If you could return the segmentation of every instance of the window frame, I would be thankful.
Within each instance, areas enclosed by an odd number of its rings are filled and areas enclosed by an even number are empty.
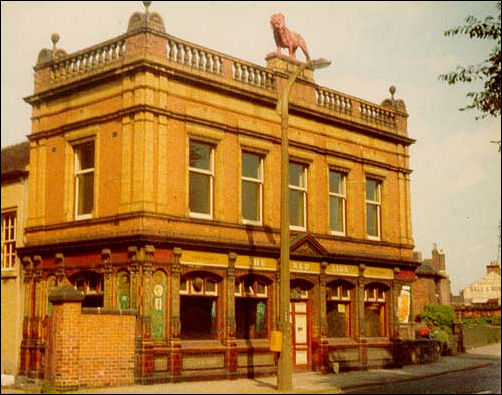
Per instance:
[[[264,160],[263,155],[257,154],[257,153],[245,150],[241,150],[241,210],[242,224],[263,225],[263,200],[264,178]],[[259,189],[259,219],[258,221],[247,219],[245,218],[243,213],[244,205],[243,186],[244,182],[251,182],[257,184]],[[243,169],[243,158],[244,154],[251,155],[258,157],[259,161],[258,170],[258,174],[259,178],[244,177],[242,173]]]
[[[289,223],[289,229],[295,231],[306,231],[307,227],[307,210],[308,188],[308,165],[299,161],[291,160],[289,161],[288,176],[288,190],[289,194],[292,190],[301,192],[303,197],[303,226],[293,225],[291,223],[291,200],[289,197],[289,206],[290,218],[288,219]],[[302,176],[304,177],[304,187],[290,184],[289,175],[289,170],[292,163],[302,166],[303,168]]]
[[[366,230],[367,238],[371,240],[381,240],[381,216],[382,194],[382,180],[376,178],[368,177],[365,183],[365,202],[366,224]],[[375,207],[376,213],[376,235],[368,234],[368,223],[369,219],[368,208],[369,205]],[[377,198],[379,200],[368,200],[367,194],[368,182],[373,182],[376,184]]]
[[[372,284],[367,284],[364,289],[364,304],[365,318],[366,316],[366,309],[372,306],[379,306],[380,310],[379,324],[380,324],[378,337],[384,337],[388,336],[388,316],[389,311],[388,302],[389,297],[388,295],[389,291],[388,287],[380,283],[374,283]],[[366,332],[366,337],[376,337],[374,336],[369,336]]]
[[[332,304],[333,305],[344,305],[345,312],[343,312],[345,320],[345,336],[329,336],[329,320],[327,324],[328,337],[339,339],[351,338],[352,334],[351,318],[354,301],[353,302],[354,290],[354,285],[345,281],[335,280],[327,285],[326,300],[326,313],[328,316],[328,305]]]
[[[13,270],[16,264],[17,251],[17,210],[9,210],[1,213],[1,270]],[[13,232],[13,236],[6,239],[4,236],[6,231],[7,231],[10,237],[11,230]],[[6,229],[5,222],[6,219],[10,219]],[[10,251],[6,251],[7,248]]]
[[[220,309],[221,297],[220,292],[222,285],[221,280],[214,277],[206,273],[188,274],[180,278],[180,309],[184,299],[189,306],[196,304],[195,300],[204,300],[206,304],[214,305],[215,312],[214,319],[214,326],[210,324],[210,332],[204,334],[200,337],[191,338],[189,334],[193,334],[193,327],[188,328],[183,326],[186,310],[184,313],[180,311],[181,337],[182,341],[214,340],[218,339],[222,336],[219,331],[220,327],[221,313]],[[201,281],[197,287],[193,285],[193,280]],[[214,290],[208,289],[208,283],[214,284]],[[181,284],[186,284],[182,289]],[[212,315],[211,311],[208,316]],[[200,290],[195,289],[200,287]]]
[[[328,173],[328,204],[329,220],[329,224],[330,234],[335,235],[342,236],[346,236],[346,223],[347,191],[346,184],[347,174],[339,170],[335,169],[329,168]],[[342,231],[333,230],[331,222],[331,198],[337,198],[342,200]],[[331,173],[336,173],[341,175],[342,179],[342,185],[343,193],[332,192],[330,179],[331,177]]]
[[[269,336],[270,312],[269,283],[264,279],[250,275],[237,279],[235,283],[235,293],[234,293],[236,316],[236,340],[244,340],[265,339]],[[237,309],[238,300],[240,304],[257,306],[256,305],[261,302],[265,305],[265,314],[263,323],[264,329],[261,336],[257,336],[253,330],[255,336],[245,337],[239,337],[239,323],[237,319],[237,315],[243,313],[241,310]],[[248,314],[252,311],[247,309],[245,314]],[[263,292],[260,292],[261,285],[263,288]]]
[[[188,206],[189,216],[193,218],[206,219],[213,220],[214,190],[215,166],[214,167],[215,145],[213,144],[195,139],[189,139],[188,156]],[[190,173],[202,174],[209,177],[209,214],[191,211],[190,204]],[[206,146],[210,148],[209,170],[198,168],[190,166],[190,149],[192,143]]]
[[[89,219],[93,218],[95,208],[96,184],[96,144],[94,139],[90,139],[92,140],[80,141],[77,143],[72,144],[74,156],[74,210],[75,220],[82,220]],[[78,214],[80,198],[79,183],[80,176],[92,173],[93,177],[93,195],[92,208],[90,213]],[[92,144],[93,149],[93,153],[94,159],[92,168],[87,168],[83,169],[79,168],[80,164],[80,155],[82,146]]]

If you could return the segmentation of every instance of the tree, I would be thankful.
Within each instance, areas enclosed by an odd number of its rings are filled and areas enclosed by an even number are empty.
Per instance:
[[[461,34],[467,35],[470,38],[496,40],[496,45],[491,52],[489,58],[478,64],[465,67],[459,66],[453,71],[449,73],[439,75],[439,80],[445,81],[449,84],[466,83],[480,80],[485,83],[482,90],[478,92],[468,92],[466,96],[472,98],[472,103],[460,109],[462,111],[468,109],[477,109],[483,114],[475,119],[484,118],[489,115],[495,117],[501,115],[501,4],[500,0],[497,4],[497,8],[499,12],[497,17],[489,16],[482,21],[472,16],[468,16],[465,20],[465,25],[446,30],[444,36],[453,36]]]

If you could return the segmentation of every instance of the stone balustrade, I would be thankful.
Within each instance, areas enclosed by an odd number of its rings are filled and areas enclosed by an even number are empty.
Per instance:
[[[242,82],[242,83],[262,88],[270,90],[275,91],[276,85],[274,74],[265,68],[255,65],[241,61],[233,60],[232,63],[232,76],[234,80]]]
[[[100,70],[109,65],[124,59],[126,55],[125,37],[120,37],[77,52],[69,55],[59,60],[54,61],[51,67],[51,82],[55,84],[84,75],[88,73]]]
[[[248,87],[256,88],[275,93],[277,89],[277,80],[278,76],[273,69],[259,66],[180,39],[164,33],[156,34],[166,41],[166,65],[173,64],[185,66],[202,76],[206,73],[215,77],[240,83],[244,90]],[[99,71],[120,61],[127,60],[126,43],[130,35],[126,34],[92,47],[53,60],[50,66],[51,75],[49,85],[57,85],[91,73]],[[323,87],[315,86],[315,104],[335,116],[342,114],[345,118],[350,117],[356,122],[360,122],[374,127],[398,130],[395,108],[375,104]]]
[[[245,84],[269,90],[275,90],[275,79],[274,74],[267,69],[211,50],[182,40],[166,34],[167,40],[167,56],[168,60],[177,64],[188,66],[195,70],[198,70],[222,76],[224,68],[231,68],[231,75],[233,80],[241,82]]]
[[[328,89],[321,87],[316,87],[316,99],[317,105],[326,109],[331,112],[351,115],[366,123],[378,126],[382,126],[393,129],[397,127],[395,112],[387,108],[352,97],[333,90]]]
[[[190,67],[194,69],[199,70],[218,75],[222,75],[223,69],[222,55],[203,47],[175,38],[171,36],[167,36],[167,58],[172,62]]]

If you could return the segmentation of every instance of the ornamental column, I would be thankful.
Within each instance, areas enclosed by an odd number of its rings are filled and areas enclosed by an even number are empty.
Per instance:
[[[361,370],[367,370],[368,366],[367,348],[367,344],[365,326],[365,306],[364,302],[365,288],[364,271],[367,265],[361,264],[359,266],[359,276],[357,282],[357,300],[356,300],[359,319],[358,320],[359,327],[357,332],[359,343],[360,344],[359,351],[359,361]]]
[[[131,309],[138,309],[138,313],[140,312],[137,301],[138,291],[138,281],[139,271],[138,256],[138,251],[136,246],[128,246],[129,263],[129,267],[131,287],[130,303]]]
[[[111,253],[110,249],[102,249],[101,254],[101,260],[104,267],[104,304],[103,304],[105,308],[113,308],[114,306],[113,299],[114,301],[113,294],[112,267],[111,262]]]
[[[318,304],[320,307],[319,330],[319,336],[318,345],[319,349],[318,354],[319,361],[318,368],[322,373],[329,373],[329,351],[327,337],[328,334],[327,327],[326,293],[327,275],[326,277],[327,262],[323,261],[320,265],[321,268],[319,281],[319,295]]]
[[[228,263],[226,281],[226,317],[225,344],[227,348],[225,361],[226,363],[227,375],[231,375],[232,373],[236,372],[237,368],[236,333],[235,308],[235,264],[237,257],[236,253],[232,252],[228,254]]]
[[[154,369],[153,346],[153,342],[151,332],[152,321],[151,317],[152,307],[152,285],[153,259],[154,247],[151,245],[146,245],[142,250],[143,254],[142,271],[142,290],[141,307],[139,317],[141,330],[139,340],[139,367],[139,379],[142,384],[146,384],[151,383]]]
[[[182,252],[182,248],[175,247],[173,250],[174,260],[171,269],[171,289],[169,325],[169,344],[170,350],[169,365],[169,369],[171,377],[175,376],[180,374],[182,369],[181,337],[180,308],[180,272],[181,268],[180,261]]]
[[[42,260],[41,256],[37,255],[33,257],[34,267],[35,293],[34,299],[35,303],[33,326],[33,331],[34,345],[31,356],[32,361],[31,366],[31,371],[32,377],[39,378],[43,378],[42,361],[43,350],[45,347],[44,340],[42,337],[42,314],[43,316],[42,307],[43,294],[42,273]]]
[[[31,318],[33,314],[34,303],[33,298],[33,282],[34,278],[33,271],[33,262],[30,257],[25,256],[22,260],[22,263],[24,271],[24,306],[23,329],[23,337],[20,349],[20,375],[24,376],[28,376],[30,368],[30,353],[32,338]]]

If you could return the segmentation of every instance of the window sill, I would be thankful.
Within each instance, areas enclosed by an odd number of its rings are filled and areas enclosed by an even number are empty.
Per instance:
[[[10,269],[1,269],[1,279],[17,278],[19,275],[18,270],[16,269],[12,269],[8,268]]]
[[[206,214],[190,212],[189,215],[190,218],[205,220],[207,220],[209,221],[213,219],[211,214]]]
[[[208,350],[212,350],[216,348],[224,347],[220,340],[214,339],[209,339],[207,340],[181,340],[181,345],[184,350],[191,350],[195,351],[207,349]]]
[[[354,346],[358,344],[353,338],[349,337],[342,338],[338,338],[330,337],[331,338],[327,338],[328,342],[329,345],[340,346],[338,345],[349,346]]]
[[[330,234],[333,236],[345,237],[346,235],[346,233],[344,232],[334,231],[330,231]]]
[[[270,346],[270,340],[266,338],[262,338],[260,339],[236,339],[236,343],[237,347],[242,348],[240,347],[249,348],[264,348],[262,347],[269,348]]]

